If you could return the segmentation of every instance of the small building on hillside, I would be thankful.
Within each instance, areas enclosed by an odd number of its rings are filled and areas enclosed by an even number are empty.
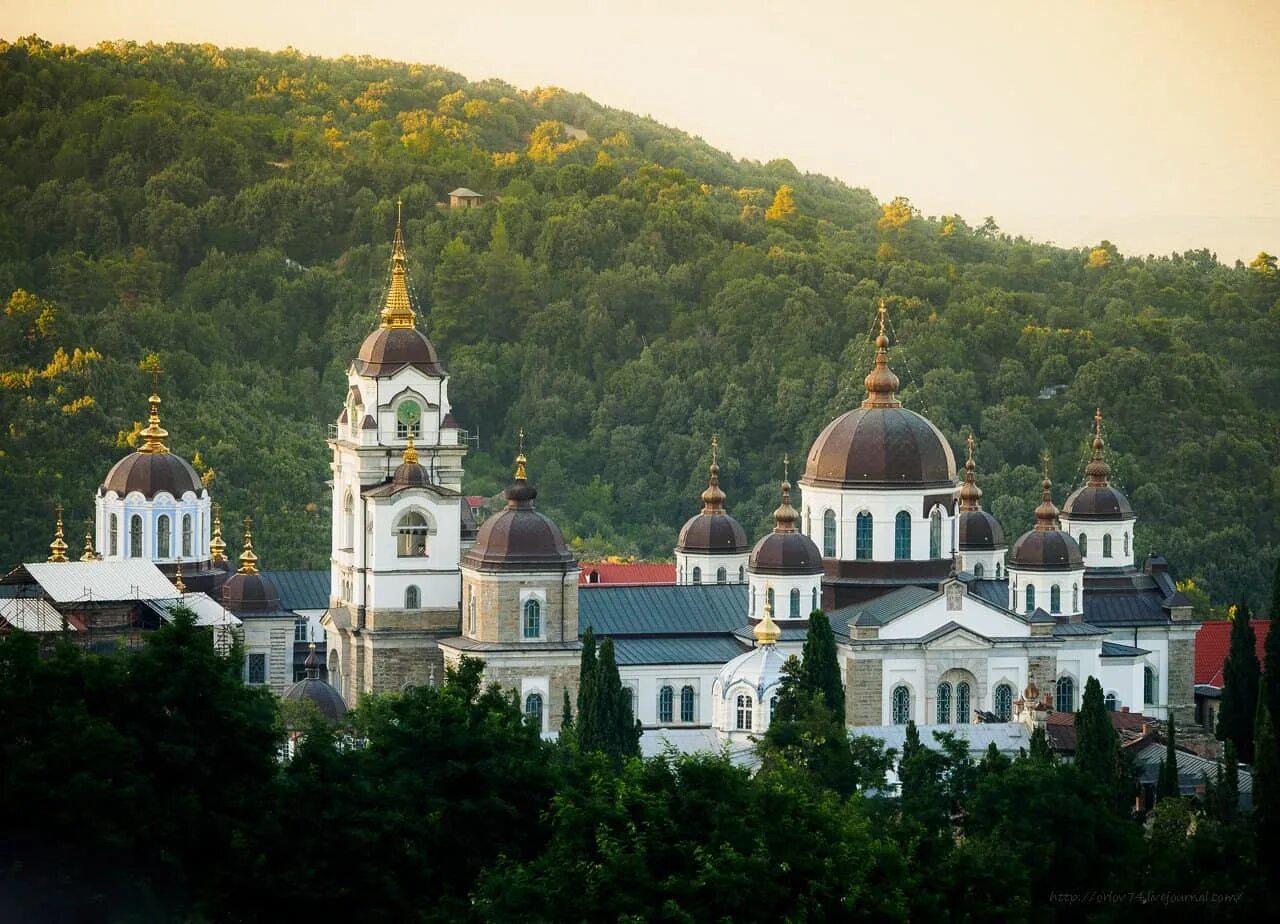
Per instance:
[[[465,187],[458,187],[449,193],[449,205],[450,209],[461,208],[472,208],[481,206],[484,202],[485,196]]]

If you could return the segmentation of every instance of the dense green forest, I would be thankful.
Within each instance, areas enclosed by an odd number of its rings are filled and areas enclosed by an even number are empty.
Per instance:
[[[887,298],[905,402],[936,422],[958,448],[972,429],[986,500],[1012,538],[1031,525],[1041,451],[1052,454],[1058,502],[1081,478],[1094,406],[1104,408],[1112,470],[1139,510],[1138,551],[1159,550],[1217,601],[1262,597],[1280,515],[1280,285],[1273,257],[1227,267],[1206,251],[1135,259],[1107,244],[1071,250],[1003,235],[995,222],[921,216],[905,199],[888,202],[784,162],[740,162],[687,135],[565,91],[470,81],[430,66],[181,45],[106,44],[82,51],[29,38],[0,45],[0,453],[0,563],[44,555],[56,502],[66,504],[73,537],[106,470],[136,436],[150,382],[139,367],[154,353],[163,368],[163,418],[174,448],[213,472],[212,489],[231,523],[252,512],[267,567],[322,567],[329,553],[326,428],[339,413],[346,364],[375,321],[398,198],[403,200],[411,272],[428,331],[448,364],[457,419],[479,439],[468,461],[468,493],[494,493],[505,483],[518,429],[524,427],[541,505],[585,551],[668,556],[680,523],[698,507],[711,434],[719,434],[729,507],[758,535],[775,503],[783,453],[801,458],[825,422],[861,400],[875,304]],[[448,190],[463,184],[490,197],[483,209],[441,209]]]

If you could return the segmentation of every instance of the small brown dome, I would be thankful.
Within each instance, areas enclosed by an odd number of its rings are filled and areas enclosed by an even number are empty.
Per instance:
[[[1042,482],[1042,499],[1035,511],[1037,522],[1035,528],[1022,535],[1013,545],[1010,555],[1010,567],[1029,570],[1048,571],[1069,571],[1083,569],[1083,560],[1076,540],[1057,526],[1058,510],[1051,500],[1051,483],[1047,477]]]
[[[525,459],[522,453],[517,460],[518,466],[515,481],[503,492],[508,502],[505,508],[489,518],[480,526],[474,545],[462,558],[464,566],[483,571],[533,571],[546,570],[564,572],[576,567],[576,559],[568,549],[558,526],[549,518],[535,510],[533,502],[537,495],[536,489],[528,484],[525,472]]]
[[[1004,547],[1006,543],[1002,528],[994,516],[986,511],[979,510],[963,511],[958,514],[958,548],[963,551],[971,551],[990,550]]]
[[[1104,445],[1101,428],[1102,418],[1100,407],[1095,414],[1095,431],[1092,456],[1086,467],[1086,484],[1071,494],[1064,504],[1063,512],[1069,519],[1088,520],[1103,520],[1134,519],[1134,514],[1131,505],[1123,492],[1109,483],[1110,467],[1103,457]]]
[[[797,512],[790,502],[790,483],[784,479],[782,483],[782,501],[774,512],[775,526],[773,531],[760,539],[752,549],[748,566],[753,573],[780,575],[810,575],[823,573],[822,558],[818,548],[810,538],[797,530],[795,525],[799,517]]]
[[[147,500],[153,499],[159,492],[166,492],[176,499],[180,498],[187,492],[192,492],[199,496],[204,489],[194,468],[184,459],[170,452],[150,452],[136,451],[119,460],[109,471],[102,485],[102,492],[113,491],[122,497],[134,491],[140,492]]]
[[[221,602],[224,607],[239,616],[267,615],[282,612],[278,593],[272,581],[266,576],[260,573],[246,573],[238,570],[230,576],[223,585],[221,591]]]
[[[412,327],[380,327],[368,336],[361,345],[354,363],[355,371],[361,375],[377,377],[392,375],[407,366],[411,366],[428,375],[443,376],[445,372],[434,347],[423,333]]]
[[[402,463],[393,474],[392,480],[393,484],[404,486],[424,486],[430,483],[428,472],[419,462],[419,458],[412,433],[409,433]]]
[[[716,458],[717,442],[712,438],[712,461],[709,471],[709,482],[701,497],[704,505],[700,513],[686,521],[679,534],[677,550],[683,552],[714,554],[738,554],[748,551],[749,545],[745,531],[734,517],[728,514],[724,505],[726,496],[719,486],[719,468]]]
[[[291,685],[283,695],[283,699],[293,701],[309,701],[314,704],[322,716],[332,723],[337,723],[344,719],[348,711],[347,705],[336,689],[327,682],[316,677],[307,677]]]

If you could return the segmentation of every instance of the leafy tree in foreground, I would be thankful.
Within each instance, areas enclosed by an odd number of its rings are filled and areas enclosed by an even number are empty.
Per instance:
[[[1240,602],[1233,617],[1228,653],[1224,666],[1224,682],[1216,732],[1218,739],[1232,741],[1242,762],[1252,764],[1254,756],[1254,730],[1260,682],[1260,670],[1256,653],[1256,641],[1248,607]]]
[[[1280,744],[1277,744],[1274,723],[1266,701],[1260,697],[1258,702],[1255,737],[1256,751],[1253,767],[1253,792],[1256,841],[1261,868],[1275,868],[1274,864],[1280,863]]]
[[[1170,715],[1167,725],[1166,736],[1166,755],[1162,762],[1157,781],[1156,793],[1159,798],[1176,797],[1181,795],[1177,765],[1176,732],[1174,716]]]
[[[1267,636],[1264,642],[1264,652],[1261,684],[1272,717],[1280,716],[1280,559],[1277,559]],[[1280,729],[1276,729],[1279,737]]]

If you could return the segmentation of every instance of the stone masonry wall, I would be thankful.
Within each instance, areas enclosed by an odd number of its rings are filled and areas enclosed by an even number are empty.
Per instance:
[[[856,726],[880,725],[882,720],[883,677],[881,660],[861,654],[847,660],[846,709],[846,720],[848,724]]]
[[[1028,658],[1028,681],[1037,687],[1041,695],[1045,693],[1054,691],[1057,677],[1057,657],[1052,655],[1041,655]],[[1023,691],[1015,691],[1015,698],[1021,695]]]
[[[1195,708],[1194,695],[1194,638],[1189,639],[1171,639],[1168,644],[1168,694],[1169,711],[1178,724],[1183,727],[1189,727],[1194,721]]]

